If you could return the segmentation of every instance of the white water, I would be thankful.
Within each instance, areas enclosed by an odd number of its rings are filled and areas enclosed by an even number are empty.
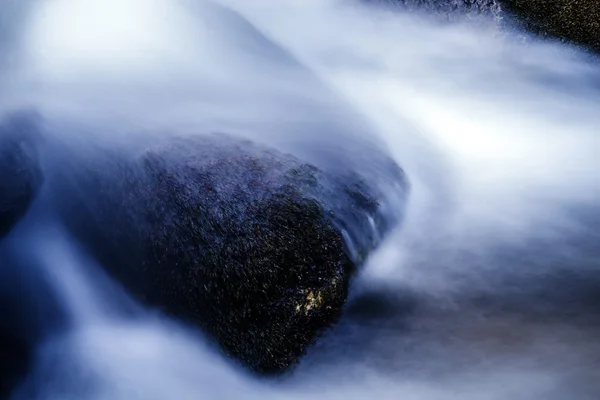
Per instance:
[[[113,140],[130,127],[225,129],[262,137],[293,149],[299,134],[335,144],[339,136],[319,137],[331,127],[380,137],[409,176],[413,187],[406,222],[374,256],[355,284],[348,315],[307,356],[295,373],[279,382],[257,381],[229,364],[205,344],[200,335],[143,312],[133,320],[107,315],[100,294],[119,290],[88,278],[93,269],[65,237],[55,233],[47,244],[32,240],[62,299],[75,318],[72,333],[51,340],[40,349],[36,370],[17,393],[15,398],[58,399],[426,399],[594,399],[598,393],[598,303],[571,309],[580,290],[558,276],[561,267],[584,281],[597,282],[598,261],[577,247],[584,242],[599,243],[594,223],[600,198],[600,68],[573,50],[536,42],[525,44],[484,26],[440,26],[423,19],[361,8],[331,0],[220,0],[235,10],[353,106],[354,110],[326,108],[335,101],[282,55],[254,37],[242,20],[192,1],[142,0],[45,0],[32,2],[15,57],[18,69],[5,71],[0,104],[4,109],[33,104],[52,121],[72,120]],[[537,311],[533,283],[547,279],[550,293],[567,291],[566,300],[550,299],[550,316]],[[378,299],[375,316],[350,311],[373,292]],[[511,307],[501,309],[471,300],[486,297]],[[413,300],[418,304],[416,313],[405,313]],[[557,313],[564,308],[571,310],[572,319]],[[32,224],[33,235],[47,235]]]

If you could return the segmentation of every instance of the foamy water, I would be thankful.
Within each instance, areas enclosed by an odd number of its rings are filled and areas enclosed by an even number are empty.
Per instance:
[[[339,0],[221,0],[224,10],[197,1],[137,0],[43,0],[27,4],[28,17],[16,25],[9,66],[4,69],[0,97],[1,111],[25,106],[38,108],[52,126],[70,127],[62,138],[78,144],[92,135],[108,142],[121,141],[128,130],[225,130],[259,139],[298,154],[311,154],[310,142],[350,149],[352,164],[364,162],[354,139],[383,142],[408,175],[412,188],[405,221],[372,257],[353,285],[346,315],[309,352],[294,372],[276,381],[258,380],[231,364],[207,344],[201,334],[131,305],[117,285],[106,279],[64,232],[36,223],[36,211],[45,209],[41,199],[12,238],[31,251],[73,321],[69,331],[42,344],[31,375],[15,393],[15,399],[400,399],[594,399],[598,397],[600,282],[597,252],[600,190],[600,65],[576,50],[555,44],[527,41],[497,29],[497,23],[441,25],[424,17],[394,13]],[[125,315],[115,312],[124,301],[133,310]],[[349,107],[338,107],[340,97]]]

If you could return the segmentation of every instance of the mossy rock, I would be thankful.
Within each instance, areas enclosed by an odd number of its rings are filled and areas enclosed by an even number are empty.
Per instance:
[[[200,327],[228,354],[252,370],[261,373],[279,373],[294,365],[310,344],[339,317],[347,296],[349,280],[360,262],[357,254],[365,255],[396,221],[382,210],[384,195],[380,185],[365,181],[356,170],[341,174],[332,174],[291,156],[251,142],[224,135],[159,138],[148,146],[134,152],[95,148],[92,158],[74,151],[60,159],[69,159],[50,186],[55,188],[53,200],[70,230],[110,273],[140,300]],[[405,196],[407,187],[402,170],[395,165],[394,173],[387,178],[401,197]]]
[[[483,17],[495,19],[498,23],[503,20],[506,15],[513,16],[518,25],[531,32],[542,37],[551,38],[584,46],[596,52],[600,52],[600,3],[596,0],[361,0],[367,2],[400,7],[404,10],[422,12],[437,16],[441,20],[456,21]]]
[[[526,29],[541,36],[555,38],[564,41],[582,45],[596,52],[600,52],[600,3],[596,0],[503,0],[504,9],[515,14],[519,23]]]

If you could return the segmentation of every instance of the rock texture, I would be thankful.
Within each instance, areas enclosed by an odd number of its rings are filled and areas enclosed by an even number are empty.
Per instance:
[[[33,200],[42,182],[42,176],[36,148],[36,137],[35,126],[36,115],[28,112],[24,112],[11,115],[0,123],[0,238],[8,233],[14,225],[26,211]]]
[[[484,18],[495,21],[499,21],[501,17],[501,8],[498,0],[362,0],[371,3],[377,3],[400,7],[405,10],[429,13],[435,15],[443,20],[452,21],[457,21],[469,19],[473,19],[478,20]]]
[[[349,171],[344,175],[333,175],[293,157],[250,142],[223,135],[162,138],[136,154],[114,151],[97,151],[93,162],[73,158],[73,164],[66,167],[55,199],[65,221],[75,235],[125,287],[145,302],[199,326],[213,338],[225,352],[258,373],[278,373],[293,365],[320,333],[337,319],[346,300],[349,281],[356,267],[394,221],[394,216],[385,215],[381,206],[384,196],[379,183],[386,181],[403,197],[407,188],[403,172],[390,160],[390,168],[377,184],[365,181],[357,172]]]
[[[506,10],[512,12],[524,28],[543,37],[554,37],[561,40],[583,45],[595,51],[600,53],[600,3],[596,0],[503,0],[503,5]]]
[[[596,0],[362,0],[371,3],[376,3],[400,7],[404,10],[422,12],[435,15],[443,20],[454,21],[474,20],[478,22],[482,18],[496,21],[498,26],[505,16],[513,17],[516,23],[526,30],[542,37],[555,38],[563,41],[582,45],[596,52],[600,52],[600,3]]]

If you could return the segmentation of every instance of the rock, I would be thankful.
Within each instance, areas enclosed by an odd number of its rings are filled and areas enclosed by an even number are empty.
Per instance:
[[[0,328],[0,399],[7,398],[11,391],[16,385],[26,372],[30,357],[30,350],[27,345],[9,332]]]
[[[487,19],[497,22],[501,21],[501,15],[502,11],[498,0],[362,0],[372,3],[377,3],[399,7],[410,12],[423,12],[435,15],[443,20],[450,21],[458,21]]]
[[[44,189],[36,210],[44,221],[58,217],[70,235],[138,300],[201,327],[227,353],[252,369],[261,373],[279,372],[293,365],[318,335],[338,318],[345,301],[351,274],[397,219],[386,205],[387,191],[399,194],[394,209],[401,209],[407,186],[403,173],[381,150],[371,150],[378,146],[367,122],[296,59],[237,14],[212,2],[193,2],[198,16],[180,31],[195,36],[193,55],[201,55],[202,65],[188,65],[191,58],[166,51],[155,73],[141,69],[127,90],[123,90],[121,75],[88,68],[87,62],[69,84],[48,76],[29,100],[45,116]],[[252,142],[224,136],[197,136],[189,132],[231,132],[251,138]],[[152,131],[177,132],[178,136],[140,132],[140,127],[152,127]],[[30,86],[17,84],[13,90],[29,91]]]
[[[435,15],[449,21],[479,20],[483,17],[488,20],[493,20],[500,24],[505,15],[512,15],[521,27],[539,36],[554,38],[564,41],[582,45],[596,52],[600,52],[600,4],[595,0],[362,0],[368,2],[399,6],[408,11],[419,11]]]
[[[20,291],[7,289],[6,285],[1,285],[0,302],[0,399],[11,398],[10,395],[26,377],[32,366],[37,348],[45,339],[55,333],[59,328],[64,326],[65,320],[59,309],[58,305],[48,287],[39,287],[40,282],[34,279],[35,284],[16,283],[9,281],[12,285],[18,287]],[[23,300],[24,296],[29,299]],[[12,292],[7,295],[7,291]]]
[[[385,195],[378,184],[364,181],[355,171],[333,175],[291,156],[248,141],[221,135],[161,138],[141,152],[97,150],[93,161],[83,155],[64,171],[54,199],[66,224],[107,270],[142,301],[199,326],[220,345],[224,352],[258,373],[278,373],[293,365],[322,331],[336,321],[346,300],[349,281],[355,269],[395,221],[382,206]],[[387,181],[402,199],[407,188],[403,172],[390,161],[390,169],[378,183]]]
[[[0,123],[0,238],[8,233],[15,224],[24,214],[33,200],[42,182],[42,175],[36,148],[36,130],[35,126],[36,116],[29,112],[21,112],[9,116]]]
[[[513,13],[524,28],[543,37],[551,37],[585,46],[594,51],[600,52],[600,3],[596,0],[501,0],[505,10]]]

